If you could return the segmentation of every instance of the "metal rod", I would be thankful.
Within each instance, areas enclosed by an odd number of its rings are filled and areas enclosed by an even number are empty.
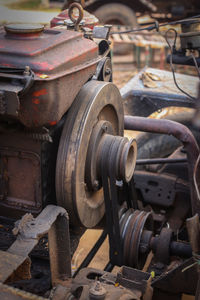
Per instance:
[[[173,255],[187,257],[191,257],[192,255],[192,249],[190,244],[187,244],[183,242],[179,242],[173,241],[170,244],[170,255]]]
[[[199,155],[199,148],[197,143],[193,135],[189,129],[185,126],[179,123],[170,120],[162,119],[153,119],[141,117],[125,116],[124,119],[124,126],[126,130],[133,130],[147,132],[158,133],[172,135],[182,142],[186,151],[187,155],[189,176],[190,183],[191,203],[192,211],[193,215],[197,212],[200,216],[200,202],[196,190],[193,177],[195,165]]]
[[[169,251],[171,256],[179,256],[187,258],[188,256],[188,258],[192,256],[192,249],[191,245],[184,242],[178,241],[180,242],[175,241],[171,241],[169,245]],[[158,246],[159,238],[159,236],[154,236],[156,237],[152,237],[150,243],[150,249],[155,253]]]
[[[111,272],[113,270],[114,266],[114,265],[109,262],[107,262],[109,263],[105,266],[104,271],[109,272]]]
[[[174,159],[166,158],[154,158],[150,159],[140,159],[136,160],[136,164],[139,165],[143,165],[158,164],[175,163],[183,163],[187,162],[187,158],[178,158]]]
[[[70,245],[69,222],[68,215],[66,214],[64,215],[59,215],[56,220],[51,227],[48,233],[49,249],[50,262],[51,272],[52,285],[54,286],[59,282],[67,279],[71,277],[71,260]]]
[[[107,231],[105,230],[104,230],[99,238],[95,244],[86,257],[76,271],[73,276],[74,277],[76,276],[81,269],[87,267],[94,257],[101,246],[105,240],[107,235]]]

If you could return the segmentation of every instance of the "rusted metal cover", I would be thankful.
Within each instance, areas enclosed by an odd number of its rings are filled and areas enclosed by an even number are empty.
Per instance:
[[[15,31],[12,26],[11,30],[2,28],[0,30],[0,91],[13,91],[13,79],[16,73],[16,69],[24,69],[27,65],[35,73],[34,82],[32,86],[25,95],[19,95],[19,108],[15,117],[21,121],[26,127],[37,127],[45,125],[55,125],[72,104],[73,100],[83,84],[94,74],[98,58],[98,46],[92,41],[83,37],[82,33],[59,28],[55,29],[35,30],[24,30],[18,29]],[[8,72],[9,76],[4,73]]]

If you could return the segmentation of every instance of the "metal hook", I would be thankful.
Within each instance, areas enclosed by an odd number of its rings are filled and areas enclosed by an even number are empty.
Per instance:
[[[69,7],[68,13],[69,17],[74,24],[75,26],[75,30],[78,30],[79,25],[83,18],[84,12],[83,7],[78,3],[72,3]],[[73,15],[73,11],[75,7],[76,8],[78,9],[78,13],[79,13],[77,18],[76,19]]]

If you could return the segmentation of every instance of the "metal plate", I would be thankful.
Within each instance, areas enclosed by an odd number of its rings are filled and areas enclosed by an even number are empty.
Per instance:
[[[85,169],[87,152],[93,127],[101,120],[106,120],[110,122],[113,128],[114,135],[123,136],[123,107],[120,94],[115,84],[95,81],[91,81],[84,85],[69,111],[66,119],[59,146],[56,170],[56,191],[58,204],[66,208],[69,213],[71,223],[91,228],[98,224],[102,218],[105,210],[104,206],[103,193],[102,189],[95,191],[90,191],[86,185],[85,180]]]
[[[1,141],[0,150],[0,154],[1,158],[0,165],[1,174],[0,183],[0,207],[2,206],[9,209],[9,214],[11,209],[19,209],[23,211],[39,212],[42,206],[41,193],[41,167],[40,158],[39,154],[35,151],[29,151],[29,149],[25,150],[23,147],[23,143],[21,143],[21,136],[15,132],[18,144],[16,148],[10,148],[14,145],[14,141],[13,135],[8,135],[7,137],[1,133],[1,140],[3,137],[4,141]],[[30,148],[32,143],[29,141],[31,140],[26,137],[25,141]],[[10,142],[9,139],[13,139]]]

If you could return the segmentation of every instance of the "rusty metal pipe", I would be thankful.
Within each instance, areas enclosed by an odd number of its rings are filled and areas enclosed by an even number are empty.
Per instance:
[[[192,211],[193,215],[197,212],[200,216],[200,201],[196,192],[194,183],[193,176],[195,165],[199,155],[199,148],[195,139],[193,135],[189,129],[185,126],[179,123],[172,121],[164,119],[152,119],[141,117],[135,117],[126,115],[124,118],[124,128],[127,130],[133,130],[147,132],[165,134],[172,135],[176,138],[181,141],[185,149],[187,154],[188,164],[188,168],[190,184],[191,202]]]

